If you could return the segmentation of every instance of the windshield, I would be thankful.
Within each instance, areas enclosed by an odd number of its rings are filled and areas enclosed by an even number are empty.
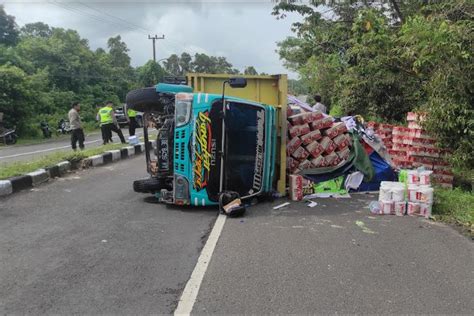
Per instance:
[[[226,104],[225,119],[225,140],[224,163],[224,190],[237,191],[242,197],[247,196],[257,193],[262,190],[264,144],[265,134],[264,128],[265,113],[263,108],[254,105],[232,102]]]

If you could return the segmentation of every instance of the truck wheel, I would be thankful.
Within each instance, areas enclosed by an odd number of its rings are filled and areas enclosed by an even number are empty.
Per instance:
[[[135,192],[142,193],[152,193],[159,192],[163,189],[170,189],[169,183],[164,179],[160,178],[156,178],[152,177],[147,179],[135,180],[133,183],[133,188]]]
[[[134,110],[141,112],[147,112],[154,111],[158,112],[163,111],[164,107],[160,100],[158,93],[156,91],[155,87],[147,87],[149,88],[144,88],[130,91],[126,97],[126,102],[129,107]]]

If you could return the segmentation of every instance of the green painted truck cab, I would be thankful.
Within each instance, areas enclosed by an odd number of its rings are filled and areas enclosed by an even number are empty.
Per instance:
[[[154,193],[160,201],[169,204],[202,206],[217,205],[221,192],[235,191],[244,199],[275,192],[285,194],[286,180],[286,75],[262,76],[243,76],[246,78],[232,78],[228,75],[188,74],[187,81],[189,85],[161,83],[153,87],[134,90],[128,93],[127,102],[131,108],[144,112],[144,133],[145,139],[147,170],[151,178],[134,181],[134,191],[145,193]],[[158,129],[156,155],[151,158],[148,134],[148,126]],[[227,91],[223,92],[226,83],[230,84]]]
[[[174,181],[172,194],[166,189],[156,194],[161,201],[173,204],[203,206],[218,204],[219,193],[225,191],[237,191],[243,198],[255,196],[273,191],[275,181],[276,131],[276,109],[271,106],[234,97],[225,97],[223,107],[221,95],[202,93],[176,93],[174,140],[172,158]],[[185,116],[181,124],[178,116]],[[189,109],[183,110],[183,106]]]

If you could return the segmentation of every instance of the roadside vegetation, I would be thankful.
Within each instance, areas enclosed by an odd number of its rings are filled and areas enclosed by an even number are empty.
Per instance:
[[[123,148],[124,144],[109,144],[103,146],[86,149],[82,151],[70,152],[72,151],[64,152],[58,152],[46,155],[41,158],[23,162],[16,162],[0,167],[0,179],[4,179],[25,174],[40,169],[49,167],[63,161],[77,162],[88,157],[100,154],[106,151]]]
[[[470,0],[419,0],[407,1],[391,0],[384,1],[281,1],[274,7],[273,14],[280,19],[291,13],[301,15],[302,21],[293,24],[294,35],[278,42],[278,52],[286,67],[300,74],[302,86],[306,86],[312,94],[321,94],[324,104],[328,105],[332,114],[339,115],[361,114],[367,119],[403,124],[408,111],[419,111],[427,113],[424,127],[439,141],[439,145],[452,151],[451,159],[454,166],[472,170],[474,166],[474,108],[474,81],[472,77],[474,71],[473,48],[474,38],[474,2]]]
[[[435,190],[435,199],[433,207],[433,215],[435,219],[461,226],[463,230],[467,231],[474,238],[474,194],[468,191],[464,191],[459,188],[452,189],[454,190],[440,189]]]
[[[0,112],[4,112],[4,126],[9,128],[16,126],[20,138],[41,138],[40,121],[47,121],[54,131],[60,119],[66,119],[72,101],[81,101],[81,116],[86,129],[97,128],[95,120],[97,108],[109,99],[117,105],[122,104],[128,91],[138,88],[151,86],[163,80],[164,76],[179,76],[189,72],[258,74],[254,67],[250,66],[241,70],[237,69],[224,57],[197,53],[193,56],[186,52],[171,55],[160,64],[151,60],[139,67],[132,67],[127,45],[119,35],[109,38],[104,44],[106,48],[91,49],[87,39],[81,37],[76,30],[52,27],[42,22],[29,23],[19,27],[14,16],[8,15],[0,4],[0,96]]]
[[[404,125],[407,111],[419,111],[427,113],[426,120],[423,125],[438,141],[440,146],[449,149],[451,161],[458,179],[454,190],[436,189],[433,213],[436,219],[460,225],[473,231],[474,196],[472,192],[474,161],[474,98],[473,61],[474,25],[474,3],[470,0],[451,0],[405,1],[392,0],[388,1],[279,1],[272,12],[278,19],[285,18],[287,13],[296,13],[301,15],[303,21],[293,24],[294,35],[278,42],[278,52],[286,67],[300,74],[299,86],[304,87],[312,94],[321,94],[324,104],[328,105],[331,115],[339,116],[361,114],[368,120]]]

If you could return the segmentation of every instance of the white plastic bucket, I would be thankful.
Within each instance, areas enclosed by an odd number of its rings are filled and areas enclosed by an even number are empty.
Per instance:
[[[419,181],[420,185],[430,185],[431,183],[430,177],[433,172],[429,170],[424,170],[426,171],[422,171],[418,172],[419,176]]]
[[[406,202],[395,202],[394,205],[394,209],[395,215],[400,216],[401,216],[405,215],[406,211]]]
[[[405,199],[405,189],[403,185],[397,185],[393,187],[391,191],[392,193],[392,200],[395,202],[403,202]]]
[[[419,184],[419,176],[417,170],[408,170],[407,173],[407,183],[410,184]]]
[[[416,195],[417,200],[423,203],[432,204],[433,202],[434,190],[432,187],[428,186],[419,186]]]
[[[427,203],[420,203],[420,216],[425,216],[423,217],[427,218],[431,217],[432,211],[432,205]]]
[[[407,215],[411,215],[412,216],[420,213],[420,204],[416,202],[408,202],[407,205]]]
[[[382,214],[387,215],[394,214],[394,202],[392,201],[380,201],[381,213]]]
[[[390,182],[384,181],[382,181],[381,184],[379,191],[379,201],[388,201],[392,200],[392,194]]]
[[[408,187],[408,200],[412,202],[418,202],[417,195],[419,189],[419,185],[413,184],[409,184]]]

